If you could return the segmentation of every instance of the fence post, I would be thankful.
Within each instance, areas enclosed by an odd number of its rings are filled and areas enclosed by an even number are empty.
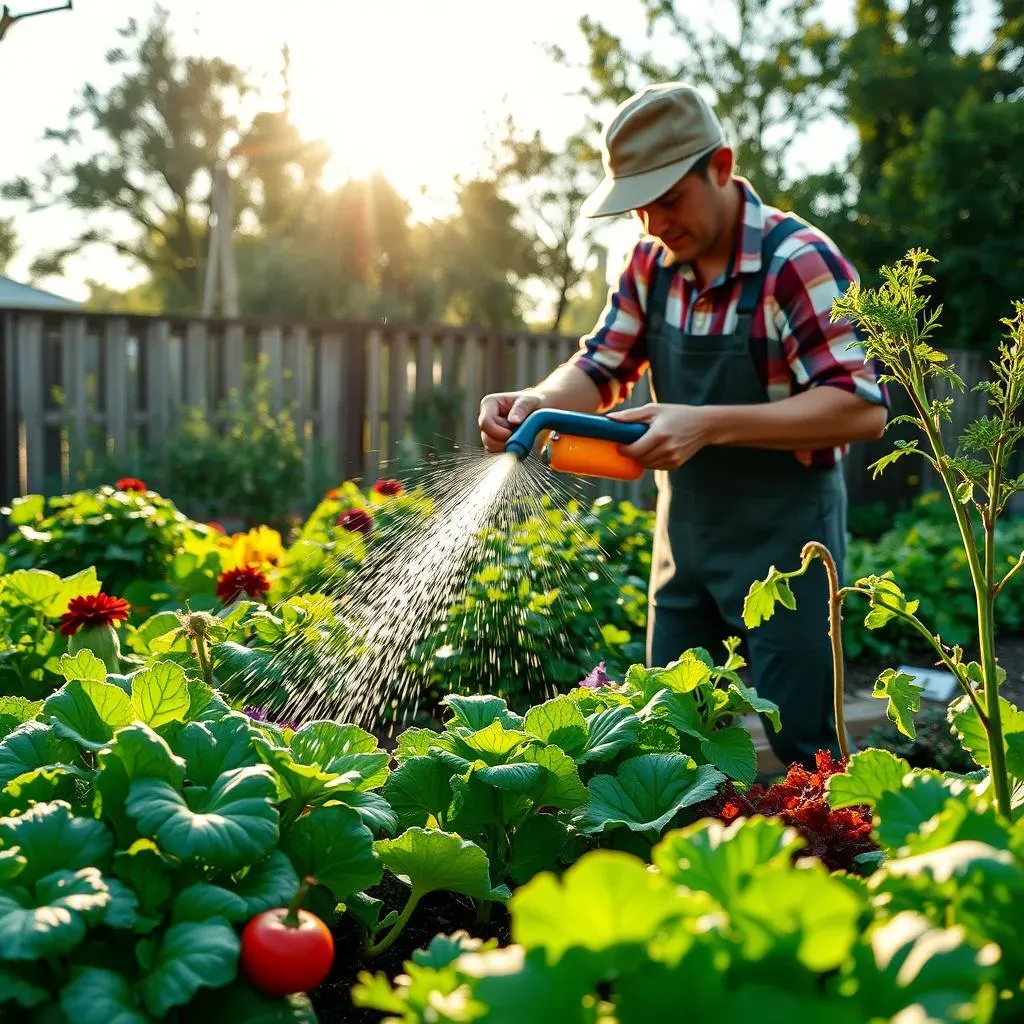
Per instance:
[[[85,319],[80,317],[64,317],[61,323],[61,353],[62,385],[65,401],[65,423],[68,435],[68,469],[70,481],[75,481],[79,471],[84,465],[89,442],[88,433],[86,394],[87,363],[86,358],[87,325]]]
[[[19,491],[23,494],[43,491],[44,469],[44,426],[43,422],[44,402],[42,352],[42,318],[36,315],[26,315],[19,318],[16,337],[17,353],[18,406]]]

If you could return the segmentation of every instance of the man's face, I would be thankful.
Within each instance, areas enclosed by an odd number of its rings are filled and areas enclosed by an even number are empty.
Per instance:
[[[731,168],[723,174],[723,153],[719,150],[708,167],[707,176],[690,172],[654,202],[636,211],[646,233],[659,239],[672,253],[675,261],[689,264],[712,249],[725,227],[725,188],[731,180]]]

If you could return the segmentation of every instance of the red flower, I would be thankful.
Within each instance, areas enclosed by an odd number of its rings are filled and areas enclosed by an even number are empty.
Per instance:
[[[329,489],[325,494],[325,498],[331,500],[336,500],[340,498],[343,490],[339,487],[335,487]]]
[[[70,637],[83,628],[95,628],[128,618],[130,606],[124,599],[99,593],[94,595],[76,596],[69,601],[67,610],[59,619],[59,630],[62,635]]]
[[[224,535],[226,534],[226,530],[224,526],[218,522],[214,521],[208,521],[204,524],[212,530],[220,534]]]
[[[228,605],[244,595],[256,600],[261,600],[271,587],[266,575],[257,567],[253,566],[245,566],[225,571],[218,578],[216,588],[217,599]]]
[[[378,494],[385,496],[397,496],[402,494],[404,490],[402,483],[396,479],[379,479],[372,485],[372,490]]]
[[[878,849],[871,836],[873,822],[869,808],[865,805],[833,810],[828,803],[825,792],[825,782],[830,776],[844,771],[845,761],[835,760],[827,750],[816,753],[816,771],[811,771],[798,764],[792,764],[783,780],[767,788],[757,783],[744,793],[738,793],[731,781],[714,797],[697,806],[698,817],[711,816],[729,824],[738,818],[758,815],[779,817],[787,825],[797,830],[805,841],[806,847],[796,853],[795,859],[813,856],[818,858],[831,870],[856,871],[856,856]]]
[[[119,478],[115,485],[117,490],[129,492],[144,492],[148,489],[146,483],[139,479],[131,477]]]
[[[373,518],[367,510],[360,508],[351,508],[338,517],[337,524],[352,532],[360,532],[366,537],[373,531]]]

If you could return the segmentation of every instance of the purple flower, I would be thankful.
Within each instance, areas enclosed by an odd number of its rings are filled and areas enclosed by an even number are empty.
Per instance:
[[[595,689],[608,685],[612,682],[607,675],[604,659],[589,673],[586,678],[580,681],[578,685],[584,687]]]
[[[243,713],[255,722],[269,724],[281,729],[289,729],[296,730],[301,723],[295,722],[281,722],[273,721],[269,718],[266,707],[244,706]]]

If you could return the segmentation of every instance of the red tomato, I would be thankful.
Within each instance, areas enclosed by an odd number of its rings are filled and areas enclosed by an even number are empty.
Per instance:
[[[247,923],[241,938],[241,966],[253,985],[267,994],[279,997],[313,990],[326,979],[333,963],[334,947],[332,933],[320,918],[305,910],[298,910],[298,926],[286,924],[287,908],[276,908],[257,915]]]

